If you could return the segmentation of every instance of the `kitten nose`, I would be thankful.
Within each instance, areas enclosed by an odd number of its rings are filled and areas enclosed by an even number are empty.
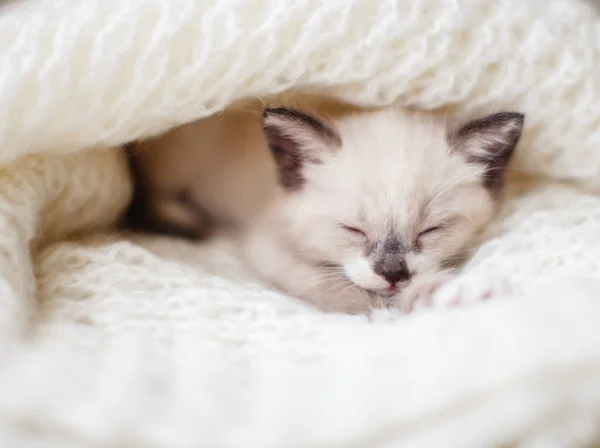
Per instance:
[[[380,275],[387,281],[391,284],[395,284],[401,281],[410,280],[410,274],[407,269],[399,269],[397,270],[385,271],[378,273]]]

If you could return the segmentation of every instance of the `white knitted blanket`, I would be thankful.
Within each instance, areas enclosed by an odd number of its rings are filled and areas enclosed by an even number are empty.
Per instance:
[[[589,5],[568,0],[17,0],[0,3],[0,206],[0,444],[4,447],[415,447],[577,447],[600,438],[600,199],[595,193],[600,189],[600,21]],[[468,296],[491,281],[508,284],[512,291],[492,302],[454,310],[421,312],[405,317],[382,311],[371,318],[321,313],[298,301],[265,289],[244,271],[229,240],[196,245],[165,238],[131,238],[108,231],[130,198],[130,181],[120,152],[104,149],[207,115],[242,97],[278,93],[290,88],[327,92],[360,104],[384,104],[393,101],[429,108],[438,106],[518,108],[527,114],[527,127],[515,165],[515,178],[505,210],[454,286]]]

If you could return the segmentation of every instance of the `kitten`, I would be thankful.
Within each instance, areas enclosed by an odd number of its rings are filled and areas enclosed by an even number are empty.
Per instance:
[[[525,115],[512,112],[502,112],[461,123],[453,123],[435,114],[395,108],[358,112],[326,120],[314,114],[287,108],[266,108],[262,118],[262,129],[274,160],[278,184],[268,205],[251,224],[244,237],[243,250],[245,258],[256,273],[286,292],[306,300],[325,310],[360,313],[375,307],[399,306],[409,311],[417,300],[428,302],[437,288],[452,275],[444,267],[462,254],[491,219],[498,205],[507,165],[520,138]]]

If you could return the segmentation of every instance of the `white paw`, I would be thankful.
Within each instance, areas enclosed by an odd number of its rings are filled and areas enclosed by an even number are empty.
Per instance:
[[[432,306],[445,308],[450,307],[468,305],[484,301],[492,300],[504,297],[510,294],[510,289],[506,280],[502,277],[489,274],[474,275],[473,274],[459,276],[441,287],[436,292],[432,300]]]
[[[439,289],[454,278],[453,274],[446,272],[442,272],[437,274],[427,275],[415,278],[406,288],[401,291],[398,303],[401,310],[408,313],[418,309],[427,308],[434,306],[434,299]]]
[[[398,303],[400,308],[407,313],[420,309],[429,308],[446,308],[450,307],[468,305],[510,295],[509,285],[504,278],[489,274],[473,274],[456,276],[451,273],[443,272],[438,274],[417,278],[406,288],[402,291]]]

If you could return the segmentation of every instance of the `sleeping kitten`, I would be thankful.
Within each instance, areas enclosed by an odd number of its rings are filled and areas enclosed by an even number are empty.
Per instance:
[[[324,99],[309,98],[285,102],[278,98],[273,104],[294,104],[293,108],[264,108],[260,103],[246,104],[178,128],[162,136],[129,147],[137,191],[127,218],[129,226],[195,238],[206,234],[211,225],[232,227],[243,233],[245,258],[258,274],[280,288],[326,309],[356,313],[375,307],[398,305],[409,311],[416,302],[427,304],[438,287],[452,276],[445,267],[464,252],[493,215],[502,189],[505,168],[519,139],[525,117],[517,113],[501,113],[462,123],[451,123],[436,114],[393,108],[364,111]]]
[[[522,113],[503,112],[461,123],[451,123],[436,114],[393,108],[355,113],[328,120],[288,108],[269,108],[264,111],[262,126],[268,147],[273,155],[279,185],[265,210],[252,222],[244,238],[244,257],[257,273],[281,289],[327,310],[360,313],[375,307],[399,306],[408,311],[419,301],[427,303],[437,288],[452,276],[444,267],[463,253],[493,217],[503,185],[506,167],[520,138],[524,121]]]

